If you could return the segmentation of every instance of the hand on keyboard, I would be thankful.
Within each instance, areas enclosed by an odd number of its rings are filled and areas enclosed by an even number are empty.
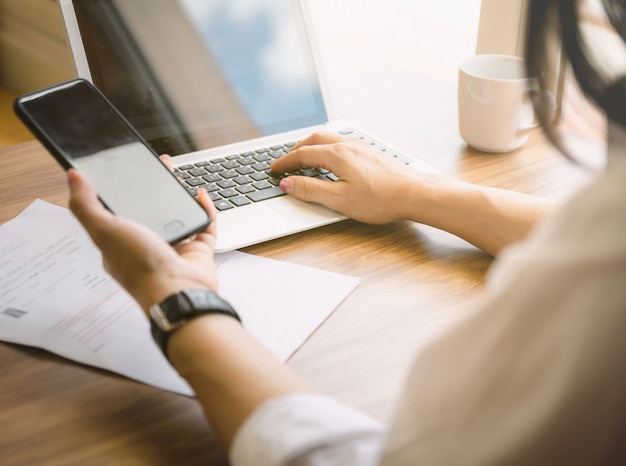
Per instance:
[[[273,171],[281,173],[290,173],[308,166],[307,170],[321,170],[333,174],[337,182],[333,183],[300,174],[287,176],[281,179],[279,186],[290,195],[302,200],[321,204],[362,222],[380,224],[406,218],[403,211],[405,196],[409,189],[424,187],[415,179],[428,176],[406,167],[403,159],[391,156],[375,144],[355,138],[348,138],[332,134],[316,133],[300,142],[282,157],[273,161],[270,166]]]
[[[202,187],[207,191],[219,212],[284,195],[286,194],[279,186],[280,179],[287,174],[276,172],[270,169],[270,163],[284,155],[296,142],[267,147],[251,151],[177,167],[174,172],[192,194],[196,196],[198,188]],[[293,172],[308,176],[316,176],[321,179],[330,180],[336,179],[327,170],[308,170],[298,169]]]
[[[359,151],[375,153],[383,159],[396,160],[404,163],[408,162],[378,143],[366,140],[353,130],[345,130],[342,135],[320,134],[314,135],[299,143],[293,142],[265,147],[250,151],[207,160],[178,167],[173,171],[192,194],[196,195],[199,188],[205,188],[218,211],[224,211],[281,196],[286,194],[286,189],[295,184],[295,188],[289,190],[289,194],[301,199],[324,204],[347,215],[352,216],[351,211],[358,215],[358,210],[343,210],[341,203],[334,203],[334,208],[314,192],[310,198],[305,196],[312,193],[299,194],[304,184],[300,180],[306,178],[315,186],[319,183],[338,181],[338,174],[330,165],[322,163],[317,159],[311,164],[290,155],[290,151],[295,149],[299,153],[307,146],[319,144],[340,143],[357,146]],[[384,223],[390,219],[360,216],[360,220],[375,223]],[[166,162],[171,168],[171,159],[167,158]],[[276,162],[285,156],[286,162]],[[360,170],[368,169],[367,165]]]

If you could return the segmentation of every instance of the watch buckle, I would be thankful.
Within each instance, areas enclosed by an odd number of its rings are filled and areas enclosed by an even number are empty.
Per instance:
[[[171,323],[168,319],[165,313],[158,304],[150,306],[150,315],[159,328],[165,332],[169,332],[183,325],[187,321],[182,321],[174,323]]]

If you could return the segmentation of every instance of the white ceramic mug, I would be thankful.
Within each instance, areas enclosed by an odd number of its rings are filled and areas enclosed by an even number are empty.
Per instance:
[[[525,64],[522,58],[514,56],[485,54],[474,56],[462,62],[459,67],[458,84],[458,106],[459,130],[462,137],[469,145],[480,151],[496,153],[511,151],[520,147],[525,143],[531,130],[538,126],[534,123],[534,114],[529,93],[529,81],[526,76]]]

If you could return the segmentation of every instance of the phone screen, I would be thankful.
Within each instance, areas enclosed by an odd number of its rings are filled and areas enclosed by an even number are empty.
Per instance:
[[[15,105],[15,111],[65,169],[72,167],[85,175],[94,185],[101,200],[107,208],[117,215],[143,224],[152,229],[172,244],[205,228],[209,222],[208,214],[159,159],[138,134],[97,90],[85,80],[77,79],[48,89],[18,98]]]

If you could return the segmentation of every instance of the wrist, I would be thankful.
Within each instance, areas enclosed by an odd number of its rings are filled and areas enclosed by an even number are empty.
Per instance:
[[[207,314],[194,319],[187,324],[171,334],[168,343],[168,357],[171,364],[183,378],[189,380],[197,370],[197,366],[205,364],[213,355],[220,354],[226,346],[224,339],[231,343],[237,339],[244,330],[240,322],[228,316],[219,314]]]
[[[397,203],[398,211],[398,218],[401,220],[407,220],[440,228],[439,224],[439,218],[446,215],[446,211],[450,208],[450,195],[456,188],[456,184],[461,183],[456,180],[445,175],[416,173],[407,177],[401,188],[401,197],[405,201]]]
[[[139,291],[133,295],[140,305],[143,310],[149,317],[149,307],[157,303],[160,303],[168,297],[185,290],[201,290],[205,289],[216,293],[218,287],[208,282],[200,280],[186,279],[179,277],[173,277],[170,279],[165,278],[153,280],[146,280],[145,286]]]
[[[151,324],[151,332],[156,343],[169,360],[168,349],[170,337],[199,318],[208,315],[222,315],[241,323],[240,317],[231,305],[215,293],[205,289],[191,289],[175,293],[158,303],[151,305],[149,309]]]

